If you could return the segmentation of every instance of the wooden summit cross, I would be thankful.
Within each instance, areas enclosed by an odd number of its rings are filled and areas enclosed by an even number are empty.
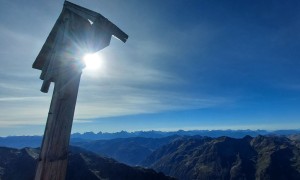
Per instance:
[[[39,158],[38,166],[36,171],[35,180],[64,180],[66,176],[68,149],[78,90],[82,70],[85,66],[81,59],[86,52],[93,53],[98,51],[108,46],[112,35],[124,42],[128,39],[128,35],[121,30],[107,19],[101,15],[95,12],[66,1],[65,2],[62,11],[37,57],[33,64],[33,68],[42,70],[40,78],[44,81],[40,91],[47,93],[51,82],[55,83],[52,99],[48,116]]]

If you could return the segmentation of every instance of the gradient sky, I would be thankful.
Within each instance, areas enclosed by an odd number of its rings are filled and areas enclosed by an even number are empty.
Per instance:
[[[221,0],[217,1],[203,0],[143,0],[72,0],[72,2],[98,12],[109,19],[129,35],[128,42],[124,43],[115,39],[111,40],[111,45],[99,53],[103,66],[97,71],[84,71],[82,76],[73,126],[73,132],[99,131],[106,132],[146,130],[211,129],[300,129],[300,1],[296,0]],[[15,135],[39,135],[43,133],[52,94],[53,83],[47,95],[39,91],[42,83],[39,79],[40,71],[30,68],[62,9],[63,0],[25,0],[0,0],[0,136]]]

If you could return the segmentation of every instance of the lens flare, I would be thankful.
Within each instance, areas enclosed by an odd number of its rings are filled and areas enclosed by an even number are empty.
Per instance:
[[[96,53],[94,54],[88,54],[84,55],[83,60],[85,64],[86,65],[85,70],[96,70],[100,68],[101,68],[101,60],[100,56]]]

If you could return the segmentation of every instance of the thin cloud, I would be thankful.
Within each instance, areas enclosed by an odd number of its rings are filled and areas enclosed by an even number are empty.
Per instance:
[[[47,99],[44,97],[0,97],[0,101],[4,102],[13,101],[44,101]]]
[[[84,94],[79,93],[78,101],[76,111],[76,117],[79,118],[113,117],[118,116],[138,114],[149,113],[155,113],[173,110],[179,110],[196,109],[214,107],[221,106],[225,104],[232,104],[236,101],[231,98],[219,97],[211,97],[202,95],[194,96],[190,96],[186,94],[167,91],[157,90],[150,90],[140,89],[129,87],[119,87],[115,89],[106,89],[102,88],[99,93],[98,89],[98,95],[89,96]],[[90,89],[89,92],[96,92]]]

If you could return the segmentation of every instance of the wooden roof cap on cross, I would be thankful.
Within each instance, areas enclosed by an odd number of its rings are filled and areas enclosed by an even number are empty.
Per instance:
[[[82,26],[80,26],[80,34],[83,31],[87,31],[86,27],[89,26],[89,41],[92,46],[86,47],[81,47],[82,49],[86,48],[91,52],[95,52],[100,50],[104,48],[109,45],[110,41],[112,35],[125,43],[129,36],[121,30],[114,24],[102,15],[98,13],[77,5],[69,2],[65,0],[62,12],[51,31],[47,39],[37,57],[32,66],[32,67],[36,69],[43,70],[40,77],[44,82],[41,89],[42,92],[48,92],[49,87],[51,82],[55,82],[55,77],[58,76],[57,70],[60,66],[58,62],[59,56],[55,55],[60,53],[58,52],[64,49],[60,47],[58,41],[63,41],[63,37],[66,32],[66,22],[65,20],[68,13],[75,17],[77,22],[80,20],[84,22]],[[82,41],[86,41],[88,39],[82,40]]]

